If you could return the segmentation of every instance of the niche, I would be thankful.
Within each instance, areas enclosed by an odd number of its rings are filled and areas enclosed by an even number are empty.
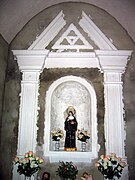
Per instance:
[[[50,87],[46,95],[46,101],[45,124],[44,135],[45,156],[49,156],[51,159],[51,161],[68,160],[68,159],[76,161],[81,161],[80,157],[81,159],[82,157],[82,161],[86,161],[84,159],[85,155],[87,160],[88,161],[93,158],[97,158],[97,110],[96,101],[97,103],[95,91],[92,85],[84,79],[79,77],[73,76],[67,76],[59,79],[54,82]],[[51,130],[55,128],[59,128],[63,130],[65,136],[64,125],[65,120],[66,116],[65,113],[67,109],[70,105],[71,106],[75,109],[76,113],[76,117],[78,124],[78,129],[82,129],[83,128],[89,132],[90,134],[90,139],[87,144],[86,152],[82,152],[81,149],[81,142],[76,139],[77,151],[73,152],[68,152],[64,151],[64,141],[65,141],[64,137],[60,144],[60,150],[56,152],[54,148],[54,143],[51,138]],[[57,156],[59,156],[59,159],[57,159]],[[89,159],[88,157],[89,154]]]

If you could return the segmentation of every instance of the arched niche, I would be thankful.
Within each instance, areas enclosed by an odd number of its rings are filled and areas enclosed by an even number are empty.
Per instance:
[[[90,160],[97,157],[97,103],[95,91],[92,85],[84,79],[79,77],[73,76],[67,76],[59,79],[54,82],[50,87],[46,95],[45,118],[44,141],[44,156],[48,156],[50,159],[50,161],[54,161],[56,162],[60,160],[71,160],[81,162],[87,161],[90,162]],[[82,153],[80,147],[80,143],[81,142],[77,141],[77,151],[73,152],[68,152],[64,151],[64,139],[61,143],[60,151],[58,152],[54,151],[54,145],[51,139],[50,132],[53,128],[60,128],[64,131],[64,122],[65,120],[64,113],[68,106],[72,106],[75,108],[76,112],[76,116],[78,123],[78,129],[82,128],[87,129],[91,136],[90,142],[88,144],[87,151]]]

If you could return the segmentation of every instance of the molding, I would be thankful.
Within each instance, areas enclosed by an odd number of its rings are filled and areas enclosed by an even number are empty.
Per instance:
[[[80,48],[81,49],[93,49],[93,48],[82,35],[72,23],[69,27],[60,38],[53,47],[53,49],[57,49],[57,48],[62,50],[66,48],[67,49],[77,49],[78,52]],[[30,50],[35,49],[45,49],[54,38],[59,32],[66,24],[66,22],[64,19],[64,15],[62,10],[56,17],[47,27],[32,44],[28,49]],[[100,49],[114,50],[118,50],[117,49],[112,43],[101,31],[87,15],[82,11],[82,19],[80,19],[79,24],[83,29],[97,45]],[[84,45],[80,45],[72,44],[76,41],[74,39],[71,43],[71,39],[69,39],[68,34],[70,31],[71,30],[72,30],[77,33],[78,37],[83,41]],[[60,41],[61,43],[64,37],[65,38],[68,37],[67,41],[68,40],[70,42],[69,44],[71,45],[60,45]]]
[[[37,100],[38,102],[38,97],[39,81],[39,77],[40,73],[38,72],[23,72],[23,75],[21,85],[20,104],[19,126],[18,139],[18,145],[17,154],[20,155],[24,155],[27,151],[32,150],[34,153],[36,149],[37,125],[36,127],[37,121],[37,117],[38,113],[37,111],[38,105]]]
[[[45,59],[49,52],[48,50],[12,50],[13,53],[15,57],[15,60],[17,60],[19,68],[22,72],[25,71],[42,71],[43,67],[44,67]]]
[[[35,152],[36,148],[37,127],[36,125],[37,123],[37,119],[38,111],[37,113],[38,106],[38,102],[37,104],[38,99],[39,79],[40,72],[42,72],[47,54],[48,54],[48,51],[42,50],[38,51],[32,50],[13,50],[13,53],[18,63],[19,69],[21,70],[22,74],[21,88],[20,101],[19,125],[18,136],[18,143],[17,154],[20,155],[24,155],[27,151],[31,150]]]
[[[109,154],[113,152],[117,154],[117,156],[124,158],[125,158],[125,153],[124,149],[125,145],[124,142],[125,138],[125,134],[124,125],[125,125],[123,117],[124,112],[123,107],[124,107],[123,102],[122,89],[123,89],[122,85],[122,81],[120,84],[120,81],[115,83],[116,82],[110,83],[105,81],[104,84],[105,102],[105,123],[104,121],[105,126],[105,130],[106,146],[106,153]],[[121,74],[118,73],[119,77],[121,77]],[[114,79],[114,74],[113,72],[112,76]],[[118,74],[116,73],[115,73],[116,75]],[[111,76],[111,74],[108,75]],[[106,74],[105,76],[107,76]],[[116,78],[117,80],[117,77]]]
[[[131,55],[132,51],[128,50],[116,50],[118,51],[113,50],[109,51],[110,50],[95,50],[95,52],[99,60],[100,66],[101,64],[101,69],[105,72],[116,72],[123,73],[125,69],[127,62],[129,59]]]
[[[99,68],[100,70],[100,67],[98,59],[95,54],[94,52],[85,53],[81,52],[80,53],[75,52],[73,53],[69,52],[65,53],[60,53],[50,52],[47,58],[46,59],[45,67],[48,68]]]
[[[51,151],[53,152],[47,152],[45,155],[45,157],[48,157],[50,162],[52,163],[61,161],[65,161],[65,162],[67,161],[78,162],[91,163],[92,161],[93,160],[97,158],[97,155],[95,156],[96,155],[90,152],[71,152],[73,153],[64,151],[60,152],[62,151],[57,152]]]
[[[55,18],[47,27],[32,44],[28,49],[30,50],[35,49],[45,49],[46,47],[54,38],[65,25],[66,23],[67,22],[63,19],[64,17],[63,11],[61,11]]]
[[[132,51],[120,50],[115,51],[115,50],[108,51],[104,50],[97,50],[95,52],[99,60],[100,65],[102,70],[104,73],[104,84],[105,104],[105,119],[104,123],[105,129],[106,149],[106,153],[109,154],[113,152],[114,153],[123,158],[125,158],[125,149],[124,151],[126,133],[124,127],[125,125],[123,117],[124,113],[123,96],[122,91],[123,93],[122,81],[121,76],[124,71],[130,56],[131,56]]]
[[[96,56],[95,52],[76,52],[78,53],[74,52],[61,52],[63,53],[55,52],[50,52],[48,56],[48,57],[52,57],[65,58],[63,57],[72,58],[86,58],[90,57],[91,58],[95,58]]]
[[[111,42],[102,32],[95,24],[85,13],[86,12],[82,11],[82,19],[80,19],[79,24],[83,29],[95,43],[100,49],[114,50],[118,50],[117,49]]]
[[[90,44],[82,35],[79,31],[74,24],[70,24],[70,26],[68,28],[58,40],[52,47],[52,49],[64,50],[69,49],[76,49],[78,53],[79,51],[79,49],[93,49],[93,48]],[[76,44],[78,40],[81,40],[83,43],[83,45]],[[67,45],[62,44],[62,43],[65,39],[68,43]],[[70,33],[70,32],[74,32],[76,34],[71,36]]]

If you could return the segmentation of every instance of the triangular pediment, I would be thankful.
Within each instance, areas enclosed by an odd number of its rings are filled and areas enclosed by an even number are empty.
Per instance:
[[[71,51],[75,49],[77,52],[82,51],[80,50],[86,51],[94,49],[109,50],[117,50],[117,49],[110,40],[106,36],[97,26],[92,20],[92,19],[87,16],[84,12],[82,12],[82,16],[80,20],[78,22],[78,26],[84,31],[85,37],[82,34],[72,22],[62,35],[60,32],[64,27],[66,24],[66,20],[64,19],[64,15],[62,11],[53,19],[53,20],[48,26],[37,38],[28,49],[31,50],[39,50],[48,49],[48,46],[50,50],[60,52],[68,50]],[[55,37],[59,34],[60,38]],[[54,42],[53,40],[56,39],[54,38],[58,39]],[[48,45],[51,43],[51,47]],[[93,46],[94,43],[95,46]]]
[[[56,42],[52,47],[52,49],[57,49],[61,50],[70,49],[76,49],[78,51],[81,49],[93,49],[93,46],[91,45],[90,44],[82,35],[79,31],[74,24],[70,24],[70,26],[68,28]]]

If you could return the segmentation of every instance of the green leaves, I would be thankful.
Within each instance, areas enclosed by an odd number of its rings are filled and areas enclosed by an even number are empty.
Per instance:
[[[108,156],[101,155],[99,160],[98,160],[96,164],[95,164],[98,169],[103,175],[105,178],[106,179],[113,179],[115,177],[120,178],[123,170],[125,166],[125,162],[123,161],[122,160],[119,156],[118,158],[115,153],[111,153],[111,155],[106,155]]]
[[[76,177],[78,173],[77,167],[72,164],[74,163],[70,162],[62,162],[64,161],[60,162],[60,164],[56,172],[58,176],[59,175],[61,178],[65,179],[69,179],[67,178],[74,180]]]
[[[18,165],[17,171],[20,175],[23,174],[26,176],[29,176],[30,177],[40,169],[40,164],[44,163],[43,162],[43,159],[37,156],[31,151],[30,151],[26,153],[24,157],[25,158],[20,158],[16,157],[14,163]]]

